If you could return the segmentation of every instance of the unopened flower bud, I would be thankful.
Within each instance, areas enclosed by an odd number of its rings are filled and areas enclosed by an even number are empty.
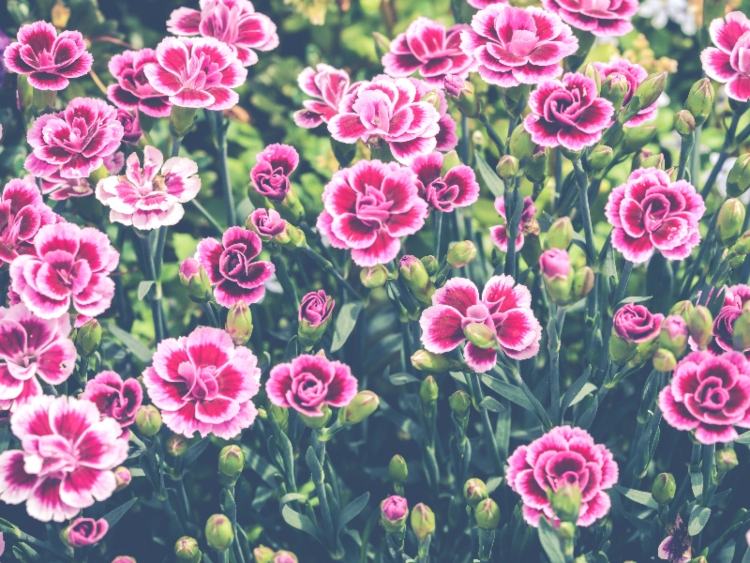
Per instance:
[[[137,410],[135,422],[140,433],[148,437],[152,437],[158,433],[162,425],[162,419],[159,411],[154,405],[143,405]]]
[[[436,110],[440,110],[441,100],[436,90],[431,90],[425,94],[419,101],[427,103],[433,106]]]
[[[733,324],[733,349],[740,352],[750,349],[750,302],[745,304],[739,317],[736,318]]]
[[[447,75],[444,80],[444,85],[446,93],[455,103],[461,114],[468,118],[477,118],[481,112],[481,103],[480,98],[476,96],[474,88],[472,84],[455,75]]]
[[[688,300],[684,300],[679,302],[678,302],[670,309],[669,314],[672,315],[679,315],[687,322],[694,309],[694,306],[692,302]]]
[[[739,463],[735,450],[731,448],[725,448],[717,451],[716,450],[714,455],[715,459],[716,468],[721,471],[727,472],[737,467]]]
[[[572,223],[569,217],[564,216],[552,223],[547,233],[546,240],[546,246],[549,248],[556,248],[566,250],[570,245],[574,236],[574,231]]]
[[[464,497],[468,505],[473,508],[476,508],[480,502],[488,498],[489,494],[485,482],[477,478],[468,479],[463,488]]]
[[[738,240],[743,228],[745,216],[745,206],[737,199],[732,198],[725,201],[719,211],[717,222],[717,226],[720,239],[725,246],[729,246],[733,244]]]
[[[406,521],[408,514],[408,504],[406,499],[397,495],[392,495],[381,502],[380,508],[381,514],[381,523],[387,532],[395,533],[403,531],[406,525]]]
[[[486,498],[478,504],[475,510],[475,517],[476,523],[479,528],[489,530],[497,528],[500,520],[500,509],[496,502],[492,499]]]
[[[690,335],[700,349],[705,349],[709,342],[712,336],[712,328],[713,318],[711,313],[705,306],[697,305],[693,310],[688,319],[688,328]]]
[[[701,126],[707,119],[710,115],[714,101],[714,91],[709,78],[703,78],[695,83],[691,88],[684,107],[691,113],[695,120],[696,126]]]
[[[648,76],[637,88],[626,106],[620,113],[617,119],[619,123],[624,124],[639,112],[655,103],[663,92],[666,86],[668,72],[662,72]]]
[[[360,391],[347,406],[339,410],[339,421],[346,424],[352,425],[360,422],[375,412],[379,406],[380,400],[378,395],[371,391]]]
[[[456,167],[461,165],[461,162],[456,151],[452,150],[443,155],[443,161],[441,169],[441,177],[443,177],[451,170]]]
[[[175,555],[178,561],[188,563],[200,563],[203,555],[195,538],[188,536],[183,536],[176,541],[174,548]]]
[[[745,193],[750,186],[750,153],[746,153],[739,156],[730,170],[726,182],[728,195],[732,197],[738,197]]]
[[[423,349],[420,349],[411,356],[411,363],[417,370],[435,373],[440,373],[451,370],[456,366],[454,361],[440,354],[436,354]]]
[[[516,158],[521,163],[523,163],[533,155],[537,148],[536,144],[531,140],[531,136],[521,124],[514,129],[511,135],[509,144],[510,150],[510,155]]]
[[[635,353],[636,343],[628,341],[620,337],[616,334],[612,334],[609,340],[609,344],[608,345],[610,358],[615,362],[624,362],[632,358]]]
[[[556,517],[563,522],[570,522],[575,523],[578,519],[582,498],[581,492],[579,486],[567,483],[565,483],[555,491],[551,493],[550,498],[551,507]]]
[[[687,323],[683,317],[677,314],[666,317],[662,323],[658,341],[661,348],[671,351],[676,359],[681,357],[687,349],[688,339],[688,330]]]
[[[576,529],[574,523],[570,522],[561,522],[557,528],[557,534],[560,539],[565,540],[570,540],[574,538]]]
[[[414,296],[420,303],[427,304],[431,304],[435,288],[431,281],[428,273],[422,262],[414,256],[410,255],[404,255],[399,262],[399,273],[401,278]]]
[[[318,409],[322,414],[318,416],[311,416],[299,413],[299,417],[306,426],[313,429],[320,429],[326,427],[331,418],[332,412],[328,404],[324,404]],[[339,418],[341,418],[342,409],[339,413]]]
[[[276,552],[272,560],[272,563],[298,563],[298,559],[296,555],[289,551],[281,550]]]
[[[436,258],[436,257],[432,255],[424,256],[420,260],[424,266],[427,272],[431,276],[437,273],[439,267],[439,263]]]
[[[539,147],[525,166],[525,176],[530,182],[538,184],[544,181],[547,175],[548,157],[547,149],[543,147]]]
[[[207,521],[205,528],[205,534],[206,540],[209,546],[218,551],[226,551],[232,543],[234,539],[234,533],[231,521],[223,514],[213,514]]]
[[[251,311],[248,305],[242,299],[230,307],[227,316],[225,327],[226,331],[230,336],[235,345],[240,346],[245,344],[250,339],[253,329],[253,324]]]
[[[496,331],[483,323],[469,323],[464,330],[464,334],[469,341],[480,348],[485,349],[493,348],[497,342],[497,338]]]
[[[282,431],[286,431],[288,427],[288,423],[289,413],[287,408],[279,407],[275,405],[271,404],[268,408],[268,414],[273,417],[274,420],[278,425]]]
[[[652,485],[652,496],[657,503],[662,504],[667,504],[673,500],[676,492],[676,483],[674,477],[671,473],[660,473],[655,479]]]
[[[618,73],[614,73],[605,78],[601,85],[601,97],[611,102],[614,107],[615,111],[620,110],[627,94],[629,86],[626,78],[622,75]]]
[[[203,266],[196,260],[192,258],[188,258],[180,265],[179,276],[182,285],[187,289],[190,299],[197,303],[206,303],[211,297],[211,283]]]
[[[624,133],[622,144],[622,150],[626,153],[633,153],[640,150],[653,139],[657,131],[656,125],[650,124],[629,128]]]
[[[462,418],[467,415],[472,405],[471,399],[464,391],[456,390],[449,398],[449,405],[452,411],[456,416],[458,418]]]
[[[435,516],[433,512],[428,506],[423,503],[420,503],[412,508],[410,522],[412,530],[418,539],[422,541],[435,532]]]
[[[539,259],[540,269],[549,295],[552,300],[557,303],[564,303],[570,300],[572,284],[572,276],[569,275],[571,268],[569,256],[566,250],[558,248],[553,248],[542,253]]]
[[[320,341],[333,319],[333,312],[335,305],[335,300],[323,290],[309,292],[302,297],[298,314],[298,321],[299,321],[297,334],[300,345],[307,350]]]
[[[389,462],[389,475],[392,481],[399,484],[404,484],[408,476],[408,467],[404,458],[399,455],[394,455]]]
[[[287,222],[284,231],[272,238],[272,240],[283,247],[294,248],[303,248],[306,244],[306,237],[303,231],[290,222]],[[290,190],[287,195],[287,199],[292,192],[291,190]],[[278,208],[283,211],[283,205]]]
[[[243,470],[245,462],[245,457],[241,448],[236,445],[227,445],[220,452],[218,462],[218,470],[221,475],[230,479],[235,480],[239,477]]]
[[[511,116],[517,117],[521,116],[527,107],[531,88],[529,85],[521,84],[521,85],[504,89],[502,95],[506,110]]]
[[[78,330],[75,339],[76,348],[82,357],[86,357],[90,356],[98,349],[102,336],[102,328],[100,324],[97,320],[92,318],[83,324]]]
[[[496,167],[496,171],[499,177],[506,181],[516,177],[518,175],[520,166],[519,161],[516,157],[510,155],[506,155],[501,157]]]
[[[113,559],[111,563],[137,563],[135,558],[128,556],[118,556]]]
[[[465,266],[474,260],[477,254],[477,249],[474,243],[468,240],[464,240],[456,243],[450,246],[446,258],[447,263],[454,268],[460,268]]]
[[[651,155],[643,159],[639,167],[646,168],[657,168],[661,170],[665,170],[665,159],[663,153],[659,153],[654,155]]]
[[[430,376],[424,379],[420,385],[419,396],[423,404],[430,404],[436,402],[439,395],[439,390],[434,377]]]
[[[119,466],[113,470],[115,476],[115,480],[116,484],[115,492],[121,491],[128,487],[132,481],[132,475],[129,469],[123,466]]]
[[[601,145],[594,148],[589,154],[587,159],[588,167],[593,171],[603,170],[611,163],[614,157],[614,152],[612,148],[606,145]]]
[[[273,558],[275,555],[275,551],[268,547],[263,545],[261,545],[253,549],[254,563],[273,563]]]
[[[693,116],[688,110],[681,110],[674,114],[673,122],[675,130],[683,137],[687,137],[689,135],[695,130],[696,124],[695,118]]]
[[[189,443],[187,439],[183,436],[174,434],[168,438],[165,445],[167,453],[174,457],[180,457],[187,451],[189,447]]]
[[[595,276],[593,270],[588,266],[583,266],[585,267],[576,270],[573,278],[572,295],[577,300],[583,298],[591,292],[594,286],[595,280]]]
[[[672,351],[663,348],[659,348],[654,353],[652,357],[652,363],[655,370],[662,372],[669,372],[675,369],[677,362]]]
[[[582,74],[588,78],[592,79],[595,82],[597,90],[598,95],[601,91],[602,84],[601,77],[599,71],[594,63],[588,62],[578,71]]]
[[[384,286],[388,278],[388,270],[384,265],[379,264],[377,265],[363,268],[360,272],[360,279],[363,286],[369,289],[375,289]]]
[[[750,231],[746,231],[740,236],[738,240],[732,248],[735,253],[739,256],[743,257],[750,253]]]
[[[191,129],[195,118],[196,112],[196,108],[181,107],[173,104],[171,111],[170,118],[170,128],[177,138],[183,138]]]

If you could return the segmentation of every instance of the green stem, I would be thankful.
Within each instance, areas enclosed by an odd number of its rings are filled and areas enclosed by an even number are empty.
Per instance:
[[[487,117],[484,113],[480,113],[478,118],[480,122],[484,126],[487,133],[490,138],[496,146],[501,157],[505,154],[504,143],[502,139],[489,121]]]
[[[557,307],[550,302],[549,312],[548,333],[548,349],[550,366],[549,371],[550,401],[550,409],[549,413],[553,423],[556,424],[560,422],[560,388],[559,357],[561,345],[560,338],[565,317],[566,311],[565,307]]]
[[[221,111],[213,112],[216,123],[217,146],[218,146],[220,164],[220,175],[224,198],[227,227],[231,227],[236,225],[236,214],[228,166],[227,144],[226,135],[227,125],[225,125],[223,115]]]
[[[682,180],[684,177],[688,161],[695,143],[695,132],[693,131],[688,135],[682,137],[682,141],[677,174],[677,180]],[[690,179],[695,183],[696,179]]]
[[[476,373],[472,372],[469,374],[463,373],[472,394],[474,405],[479,410],[482,421],[483,431],[483,436],[488,453],[488,455],[493,461],[496,470],[501,470],[503,466],[503,460],[500,455],[496,438],[492,427],[487,409],[479,405],[484,398],[479,377]]]
[[[202,306],[207,318],[210,325],[216,328],[221,328],[218,320],[210,303],[204,303]]]
[[[701,506],[709,506],[714,490],[713,476],[715,465],[715,444],[702,446],[702,463],[703,491],[701,501]]]
[[[443,224],[444,214],[438,210],[433,210],[434,224],[434,234],[433,249],[436,260],[439,264],[441,257],[441,252],[443,233]]]
[[[516,251],[516,241],[520,219],[523,209],[523,201],[520,199],[517,179],[513,179],[505,185],[504,201],[506,214],[506,224],[507,246],[504,270],[505,274],[509,275],[515,279],[517,266]],[[512,189],[507,189],[512,186]]]
[[[194,206],[199,213],[207,220],[212,227],[216,230],[217,234],[222,235],[224,230],[218,222],[197,200],[193,199],[190,203]]]
[[[163,311],[161,301],[161,285],[156,273],[156,269],[152,252],[152,245],[153,231],[146,237],[138,236],[141,240],[143,259],[146,269],[146,280],[155,282],[149,291],[156,345],[165,338],[164,328]]]
[[[597,263],[597,256],[595,246],[593,228],[588,198],[588,182],[580,160],[574,161],[575,179],[578,187],[579,199],[579,205],[584,231],[586,246],[586,251],[589,263],[593,266]]]
[[[299,249],[313,260],[318,266],[328,273],[332,275],[349,291],[360,300],[363,299],[359,292],[353,288],[338,270],[334,267],[332,263],[319,254],[308,245],[306,245]]]
[[[730,155],[730,149],[734,142],[735,135],[741,116],[741,112],[735,112],[732,116],[732,120],[726,133],[725,138],[719,157],[712,170],[701,192],[701,196],[705,200],[712,188],[726,160]],[[740,135],[750,135],[750,132],[746,133],[744,129]],[[694,183],[697,180],[693,179]]]
[[[295,289],[289,276],[285,262],[280,253],[276,254],[273,254],[271,258],[276,270],[277,277],[286,297],[289,301],[295,311],[299,310],[300,303]]]

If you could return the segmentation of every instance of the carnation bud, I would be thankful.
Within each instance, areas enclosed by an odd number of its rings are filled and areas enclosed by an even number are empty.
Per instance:
[[[733,349],[740,352],[750,349],[750,305],[745,304],[740,315],[733,323]]]
[[[658,341],[661,348],[671,351],[675,357],[681,357],[687,349],[688,339],[688,332],[687,323],[684,318],[679,315],[669,315],[662,323]]]
[[[381,502],[380,506],[381,516],[381,523],[387,532],[396,533],[401,532],[405,529],[408,512],[408,504],[406,499],[397,495],[392,495]]]
[[[546,246],[549,248],[556,248],[566,250],[570,245],[574,236],[574,231],[572,223],[569,217],[564,216],[552,223],[547,233],[546,240]]]
[[[389,462],[389,475],[392,481],[399,484],[404,484],[408,476],[408,467],[404,458],[400,455],[394,455]]]
[[[614,152],[612,148],[606,145],[601,145],[592,149],[587,158],[587,163],[589,168],[594,171],[603,170],[611,163],[614,157]]]
[[[218,470],[221,475],[235,481],[240,475],[244,469],[245,459],[244,453],[240,447],[236,445],[227,445],[220,452],[218,462]]]
[[[650,124],[629,128],[624,133],[622,145],[622,149],[624,153],[633,153],[640,150],[653,139],[657,131],[656,125]]]
[[[628,84],[626,78],[622,75],[617,73],[607,76],[601,86],[601,97],[610,101],[614,107],[615,111],[620,110],[627,94],[628,90]]]
[[[384,286],[388,278],[388,270],[384,265],[379,264],[377,265],[363,268],[360,272],[360,279],[363,286],[369,289],[375,289]]]
[[[288,426],[289,413],[287,408],[279,407],[275,405],[271,404],[268,408],[268,414],[273,417],[274,420],[281,430],[285,432]]]
[[[113,470],[115,478],[116,484],[115,492],[121,491],[128,487],[132,480],[132,475],[129,469],[123,466],[119,466]]]
[[[700,349],[704,349],[709,342],[712,336],[712,330],[713,318],[711,312],[704,306],[698,304],[693,310],[688,319],[688,329],[691,336]]]
[[[456,151],[452,150],[443,155],[443,161],[441,169],[441,176],[443,177],[451,170],[456,167],[461,165],[461,162]]]
[[[192,258],[188,258],[180,265],[179,276],[182,285],[187,289],[190,299],[197,303],[206,303],[211,297],[211,284],[204,267]]]
[[[672,315],[679,315],[687,322],[694,309],[694,306],[692,302],[688,300],[684,300],[679,302],[678,302],[670,309],[669,314]]]
[[[489,494],[485,483],[481,479],[475,478],[471,478],[465,484],[463,490],[465,500],[470,507],[475,508],[479,505],[480,502],[488,498]]]
[[[423,503],[419,503],[412,509],[411,514],[410,522],[412,530],[416,536],[420,541],[424,541],[429,536],[433,534],[435,530],[435,516],[433,512],[428,506]]]
[[[745,206],[737,199],[732,198],[725,201],[719,211],[717,222],[717,226],[720,239],[725,246],[729,246],[733,244],[738,240],[743,228],[745,216]]]
[[[588,62],[578,71],[588,78],[592,79],[596,85],[598,95],[600,94],[602,85],[601,76],[598,69],[594,63]]]
[[[493,348],[497,342],[496,332],[484,323],[469,323],[464,330],[464,334],[471,343],[483,349]]]
[[[379,396],[371,391],[360,391],[347,406],[339,410],[338,418],[341,423],[351,425],[356,424],[368,417],[376,411],[380,402]]]
[[[253,324],[251,311],[248,305],[242,299],[230,307],[227,316],[225,327],[226,331],[230,336],[234,344],[238,346],[244,345],[250,339],[253,329]]]
[[[446,258],[447,263],[454,268],[461,268],[473,261],[477,254],[477,249],[475,245],[472,241],[466,240],[451,245],[448,251]]]
[[[435,256],[431,255],[423,257],[420,260],[424,266],[428,274],[431,276],[436,274],[439,268],[439,263]]]
[[[439,390],[434,377],[430,376],[424,379],[420,385],[419,396],[423,404],[429,405],[437,401],[439,394]]]
[[[265,545],[261,545],[253,549],[253,556],[256,563],[273,563],[273,559],[275,555],[275,551]]]
[[[565,483],[555,491],[550,494],[550,503],[556,517],[562,521],[575,523],[578,519],[582,498],[580,489],[578,485],[574,485]]]
[[[285,550],[281,550],[276,552],[272,560],[272,563],[298,563],[298,557],[293,553]]]
[[[287,222],[284,231],[274,237],[272,240],[283,247],[294,248],[301,248],[305,246],[307,242],[304,232],[290,222]],[[290,190],[287,195],[287,199],[293,192]],[[283,210],[283,206],[279,206],[279,211]],[[295,219],[290,219],[287,221],[291,221]]]
[[[728,195],[734,197],[738,197],[747,191],[750,186],[750,153],[746,153],[739,156],[730,170],[726,181]]]
[[[378,57],[380,59],[386,54],[390,52],[390,45],[391,41],[384,35],[378,32],[373,32],[373,36],[375,45],[375,49]]]
[[[433,106],[436,110],[440,110],[441,100],[436,90],[431,90],[425,94],[420,100],[421,102],[425,102]]]
[[[552,301],[556,303],[563,304],[569,301],[571,296],[572,282],[570,259],[566,250],[555,248],[543,252],[539,259],[540,268],[548,294]]]
[[[716,450],[714,455],[715,459],[716,468],[720,471],[728,472],[737,467],[739,463],[735,450],[731,448],[725,448],[717,451]]]
[[[630,101],[619,115],[617,119],[620,124],[624,124],[641,110],[650,106],[657,101],[663,92],[666,86],[667,72],[660,72],[649,76],[637,87]]]
[[[701,126],[706,121],[710,114],[714,103],[714,91],[711,82],[708,78],[703,78],[695,83],[691,88],[686,101],[685,107],[692,115],[695,119],[696,126]]]
[[[696,121],[692,114],[686,110],[680,110],[674,115],[673,122],[675,129],[682,137],[686,137],[694,131],[696,126]]]
[[[420,349],[411,356],[411,363],[417,370],[435,373],[441,373],[457,367],[455,361],[447,358],[440,354],[436,354],[423,349]]]
[[[404,255],[399,262],[399,272],[401,278],[414,296],[418,301],[424,304],[431,304],[435,288],[430,279],[427,271],[422,262],[414,256],[410,255]]]
[[[657,153],[659,154],[649,156],[643,159],[639,167],[646,168],[657,168],[661,170],[665,170],[665,159],[663,153]]]
[[[486,498],[478,504],[475,510],[475,518],[477,526],[482,529],[489,530],[495,529],[499,525],[500,517],[500,509],[496,502],[492,499]]]
[[[652,357],[652,361],[654,369],[661,372],[669,372],[675,369],[677,362],[673,353],[669,350],[662,348],[658,348]]]
[[[674,477],[671,473],[660,473],[655,479],[652,486],[652,496],[657,503],[662,504],[667,504],[673,500],[676,492],[676,483]]]
[[[525,175],[528,180],[533,183],[539,183],[543,182],[547,175],[548,153],[546,148],[540,147],[532,156],[525,168]]]
[[[506,181],[516,177],[518,175],[520,166],[519,161],[516,157],[510,155],[506,155],[501,157],[496,167],[496,171],[499,177]]]
[[[145,436],[152,437],[158,433],[162,425],[162,419],[159,411],[154,405],[143,405],[137,410],[135,421],[139,432]]]
[[[183,138],[190,130],[193,124],[196,113],[196,108],[190,108],[173,105],[171,110],[170,121],[170,128],[177,138]]]
[[[573,296],[576,300],[584,297],[590,293],[594,287],[595,279],[594,271],[588,266],[582,267],[584,268],[577,269],[573,277],[573,281],[572,292]]]
[[[733,251],[738,255],[743,257],[750,253],[750,231],[745,231],[747,232],[743,233],[733,247]]]
[[[232,543],[234,539],[234,533],[231,521],[223,514],[213,514],[207,521],[205,529],[205,534],[206,540],[209,546],[218,551],[226,551]]]
[[[169,437],[166,442],[166,452],[174,457],[180,457],[186,452],[189,447],[189,443],[187,439],[183,436],[175,434]]]
[[[523,163],[533,155],[537,147],[531,139],[531,135],[526,130],[522,124],[514,129],[511,135],[509,145],[510,151],[510,155],[516,158],[521,163]]]
[[[616,334],[612,334],[610,337],[608,346],[610,358],[615,362],[624,362],[632,358],[635,353],[637,345],[633,342],[630,342],[620,337]]]
[[[478,150],[484,148],[485,142],[485,138],[481,130],[475,130],[471,136],[472,145]]]
[[[466,81],[459,77],[454,75],[447,75],[444,81],[444,85],[446,93],[454,102],[456,106],[462,115],[468,118],[475,118],[479,116],[481,112],[481,99],[476,95],[474,87],[469,81]]]
[[[326,427],[331,418],[332,412],[328,404],[324,404],[318,409],[321,415],[317,416],[310,416],[300,413],[299,412],[299,417],[307,427],[314,429],[320,429]],[[339,419],[341,416],[342,409],[339,413]]]
[[[83,357],[91,356],[98,348],[102,337],[102,328],[100,324],[97,320],[92,318],[82,325],[78,330],[75,339],[75,344],[79,354]]]
[[[457,389],[449,398],[449,405],[452,411],[456,416],[458,418],[462,418],[467,415],[472,405],[471,398],[463,391]]]
[[[178,561],[189,563],[200,563],[202,558],[202,554],[197,541],[195,538],[188,536],[183,536],[177,540],[174,547],[174,551]]]
[[[332,313],[335,303],[332,297],[326,294],[323,290],[307,293],[302,299],[298,315],[299,324],[297,333],[299,342],[302,347],[306,349],[312,348],[323,336],[333,319]]]

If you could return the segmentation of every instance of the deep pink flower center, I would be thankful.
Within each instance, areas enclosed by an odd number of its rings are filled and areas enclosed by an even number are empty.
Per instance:
[[[309,372],[302,372],[296,376],[292,382],[291,390],[294,396],[296,396],[302,406],[314,408],[322,404],[326,398],[328,390],[327,385],[314,374]]]
[[[539,41],[535,32],[521,29],[513,31],[511,40],[506,47],[509,52],[515,56],[524,57],[528,56],[536,46]]]
[[[65,439],[58,435],[53,434],[39,437],[37,448],[37,452],[43,459],[43,463],[38,475],[47,475],[58,472],[67,473],[71,472],[78,468],[79,464],[79,454],[75,447],[70,441]]]
[[[660,194],[653,194],[646,197],[642,204],[644,225],[645,229],[649,232],[653,232],[659,229],[666,218],[670,210],[670,203],[667,198]]]
[[[187,384],[188,389],[183,398],[185,399],[204,400],[212,400],[218,395],[218,383],[216,379],[217,368],[214,366],[195,366],[189,362],[184,362],[179,365],[178,370],[179,375],[184,379]]]
[[[729,391],[722,387],[722,379],[718,377],[707,377],[699,386],[694,395],[697,402],[704,408],[710,410],[720,410],[724,408],[730,397]]]
[[[374,103],[366,105],[362,110],[360,114],[361,123],[369,130],[374,130],[386,134],[390,131],[391,113],[391,108],[383,99]]]
[[[213,62],[209,56],[202,54],[198,56],[194,56],[189,59],[186,67],[182,70],[181,77],[181,81],[186,89],[201,90],[205,90],[217,86],[221,80],[220,69],[217,63]]]
[[[429,184],[426,189],[427,195],[427,199],[432,202],[451,203],[455,201],[459,195],[459,188],[456,184],[450,185],[446,184],[442,178],[438,178]]]
[[[494,329],[494,325],[491,320],[491,315],[487,306],[483,303],[479,303],[468,307],[465,315],[461,322],[462,329],[466,329],[467,325],[475,323],[484,324]]]
[[[220,271],[225,278],[235,281],[247,272],[248,262],[244,254],[245,248],[243,245],[233,245],[224,250],[220,259]]]
[[[391,214],[390,209],[394,203],[387,200],[382,192],[370,186],[367,186],[365,194],[358,194],[356,202],[356,214],[359,219],[370,226],[380,226],[383,222],[389,218]]]
[[[588,479],[584,458],[578,453],[568,451],[564,451],[556,454],[549,459],[545,466],[546,479],[553,490],[557,490],[560,486],[568,484],[573,485],[577,485],[582,489],[586,486]]]
[[[206,5],[202,11],[201,16],[201,26],[204,33],[221,41],[230,45],[234,44],[238,41],[240,20],[243,11],[241,7],[235,6],[230,7],[220,4],[211,2]]]

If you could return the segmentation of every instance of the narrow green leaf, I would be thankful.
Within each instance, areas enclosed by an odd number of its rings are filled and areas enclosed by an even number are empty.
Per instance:
[[[151,288],[155,283],[155,281],[151,280],[140,281],[138,288],[137,293],[138,300],[141,301],[145,298]]]
[[[584,371],[584,373],[568,388],[561,401],[561,412],[563,415],[572,403],[573,399],[578,397],[580,391],[590,378],[593,370],[589,365]]]
[[[115,324],[111,322],[106,322],[106,327],[112,335],[116,337],[138,360],[147,365],[151,361],[152,353],[147,346],[130,334],[121,329]]]
[[[482,400],[479,407],[485,408],[490,411],[495,413],[499,412],[503,412],[505,409],[501,403],[494,398],[490,396],[485,396]]]
[[[344,304],[339,313],[335,323],[335,329],[330,351],[332,353],[337,351],[343,347],[354,328],[356,324],[359,314],[363,307],[363,303],[359,301]]]
[[[551,524],[543,516],[539,520],[539,525],[538,532],[540,543],[551,563],[565,563],[565,559],[561,547],[560,542]]]
[[[367,492],[352,501],[344,507],[339,516],[337,524],[337,533],[340,533],[350,521],[354,519],[366,506],[369,500],[370,494]]]
[[[711,514],[711,509],[704,506],[697,505],[692,508],[688,523],[688,534],[691,536],[696,536],[702,531],[709,519]]]
[[[623,299],[617,304],[616,309],[626,304],[639,303],[648,301],[652,299],[652,296],[631,296]]]
[[[419,379],[410,374],[401,372],[389,375],[388,379],[392,385],[397,386],[401,386],[410,383],[414,383],[419,382]]]
[[[537,414],[533,406],[521,389],[495,378],[487,374],[482,374],[482,382],[488,387],[505,398],[518,405],[530,412]]]
[[[110,528],[112,528],[138,500],[138,498],[133,498],[119,506],[103,516],[103,517],[108,523]]]
[[[284,505],[282,509],[282,516],[287,524],[296,529],[303,531],[322,543],[317,526],[306,516],[299,513],[287,505]]]
[[[741,434],[734,440],[736,444],[737,443],[746,445],[750,445],[750,431]]]
[[[573,406],[578,403],[591,393],[597,390],[597,386],[591,383],[585,383],[581,389],[572,401],[569,406]]]
[[[483,158],[479,152],[475,152],[477,173],[483,181],[484,184],[495,197],[502,197],[504,194],[504,187],[503,183],[496,173]]]
[[[210,442],[209,438],[203,438],[198,442],[190,446],[182,457],[182,463],[183,467],[186,467],[195,461],[206,449]]]
[[[627,498],[637,503],[653,509],[658,509],[659,505],[653,498],[651,493],[623,487],[619,485],[615,485],[615,489]]]

